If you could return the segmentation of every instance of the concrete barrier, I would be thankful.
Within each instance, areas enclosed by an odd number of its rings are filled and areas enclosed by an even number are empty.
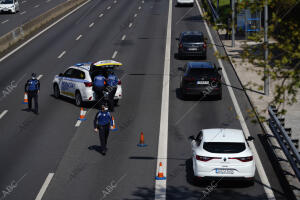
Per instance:
[[[4,52],[6,50],[14,45],[16,45],[24,40],[25,40],[36,33],[39,29],[51,22],[55,19],[61,16],[80,5],[81,4],[87,1],[88,0],[70,0],[65,2],[64,2],[53,8],[49,10],[41,15],[36,17],[28,22],[20,26],[9,32],[1,37],[0,38],[0,54]]]

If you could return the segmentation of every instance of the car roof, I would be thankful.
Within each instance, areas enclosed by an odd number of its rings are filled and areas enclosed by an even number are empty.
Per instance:
[[[85,70],[89,71],[90,70],[90,66],[92,63],[93,62],[89,62],[85,63],[77,63],[74,65],[69,68],[71,68],[83,70]]]
[[[185,31],[180,34],[185,35],[202,35],[203,37],[203,32],[199,31]]]
[[[202,130],[203,136],[203,141],[206,142],[230,142],[235,143],[240,142],[244,143],[245,142],[245,138],[242,130],[236,129],[204,129]]]
[[[194,70],[194,68],[201,69],[205,69],[203,68],[208,69],[213,69],[215,68],[213,64],[210,62],[188,62],[187,64],[189,68],[193,68]]]

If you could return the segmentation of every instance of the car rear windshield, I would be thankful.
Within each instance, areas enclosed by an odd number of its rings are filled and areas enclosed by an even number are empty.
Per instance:
[[[220,142],[205,142],[203,146],[204,149],[209,152],[214,153],[239,153],[245,150],[246,148],[245,143],[238,143]]]
[[[13,4],[13,0],[1,0],[3,1],[0,0],[0,4]]]
[[[182,42],[186,43],[184,42],[191,43],[196,43],[203,42],[204,40],[202,35],[185,35],[187,36],[183,36],[182,41]]]
[[[191,76],[197,76],[195,77],[200,76],[207,75],[211,75],[215,73],[215,70],[210,68],[193,68],[189,70],[188,74]]]

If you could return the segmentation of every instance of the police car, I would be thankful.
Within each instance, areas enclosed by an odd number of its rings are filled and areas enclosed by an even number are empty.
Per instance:
[[[111,60],[102,60],[104,61],[99,61],[95,63],[78,63],[73,66],[69,67],[65,72],[55,76],[53,82],[53,93],[56,98],[63,96],[75,99],[75,105],[80,106],[85,102],[89,102],[96,101],[97,97],[93,89],[93,83],[94,77],[98,75],[99,73],[109,69],[114,69],[117,67],[122,66],[122,64],[118,62]],[[121,82],[119,78],[117,88],[114,99],[116,105],[120,99],[122,99],[122,91]]]

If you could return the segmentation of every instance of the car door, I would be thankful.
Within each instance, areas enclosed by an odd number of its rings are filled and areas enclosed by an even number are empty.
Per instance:
[[[73,77],[75,72],[73,68],[68,68],[70,69],[66,70],[60,83],[61,85],[60,84],[61,93],[66,96],[72,97],[73,99],[74,95],[74,91],[73,93],[74,88],[74,84],[72,80],[72,76]]]

